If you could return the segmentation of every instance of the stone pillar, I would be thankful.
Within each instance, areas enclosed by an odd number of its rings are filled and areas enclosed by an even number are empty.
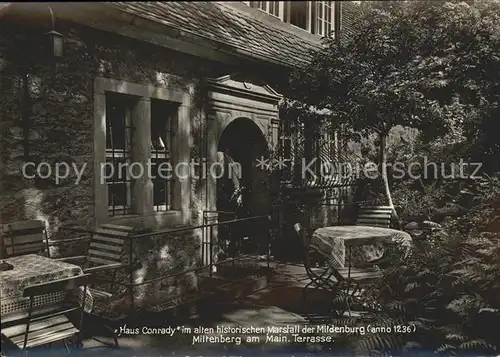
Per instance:
[[[205,192],[207,204],[205,208],[206,211],[215,211],[217,208],[216,204],[217,194],[217,179],[212,174],[211,168],[217,160],[218,141],[219,137],[218,135],[219,131],[217,116],[212,114],[207,116],[206,147],[204,148],[206,157],[206,168],[205,185],[206,192]],[[203,261],[204,266],[210,262],[210,253],[216,258],[215,251],[210,252],[209,250],[210,234],[212,234],[212,238],[216,243],[217,235],[217,225],[212,228],[204,228],[203,243],[205,246]],[[218,215],[215,213],[208,214],[208,219],[205,223],[218,223]]]
[[[106,183],[104,178],[101,174],[101,167],[106,161],[106,97],[103,90],[101,90],[96,85],[94,97],[94,152],[94,163],[93,167],[94,173],[94,220],[93,224],[96,227],[107,221],[108,215],[108,192]]]
[[[151,157],[151,104],[149,99],[142,98],[132,110],[132,123],[135,128],[132,149],[132,166],[130,171],[133,176],[132,197],[132,206],[134,213],[142,215],[153,212],[153,185],[149,171],[150,166],[149,161]]]
[[[185,150],[177,150],[175,153],[174,164],[182,163],[178,170],[174,173],[179,176],[174,180],[174,192],[178,193],[179,197],[173,201],[178,202],[178,206],[174,208],[182,212],[182,221],[184,225],[190,222],[190,182],[192,173],[191,172],[191,161],[190,128],[190,107],[183,105],[179,107],[177,124],[176,133],[176,148],[185,148]]]

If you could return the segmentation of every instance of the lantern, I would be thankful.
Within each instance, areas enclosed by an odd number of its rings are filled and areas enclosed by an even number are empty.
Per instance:
[[[50,49],[54,57],[61,57],[63,54],[63,40],[64,36],[60,33],[54,30],[51,31],[46,34],[49,38],[49,44],[51,48]]]

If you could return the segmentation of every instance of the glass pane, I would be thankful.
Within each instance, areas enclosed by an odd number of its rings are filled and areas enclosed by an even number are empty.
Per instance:
[[[173,169],[169,163],[169,158],[155,158],[154,155],[151,159],[151,172],[152,178],[163,179],[168,179],[172,177],[175,173],[174,174]]]
[[[165,180],[154,180],[153,182],[154,198],[154,204],[155,206],[162,205],[167,205],[167,181]]]
[[[127,180],[128,168],[128,163],[127,165],[128,159],[121,157],[116,157],[113,159],[108,157],[106,161],[107,161],[106,170],[106,177],[110,177],[106,180],[110,182],[122,181]]]
[[[278,16],[280,15],[279,10],[279,2],[275,1],[271,1],[270,4],[270,13],[276,16]]]
[[[113,184],[108,186],[110,190],[109,193],[110,196],[113,196],[113,200],[114,206],[127,206],[127,184],[125,183],[115,183]]]
[[[126,119],[127,107],[123,101],[115,95],[106,95],[106,148],[109,149],[126,149]]]
[[[108,207],[113,206],[113,192],[112,187],[113,189],[113,184],[109,184],[107,185],[108,191]]]
[[[303,1],[299,1],[295,2],[290,2],[290,23],[298,27],[305,29],[307,29],[307,24],[308,6],[307,2]]]
[[[153,150],[158,151],[170,152],[171,130],[171,123],[178,110],[178,105],[171,102],[153,99],[151,102],[151,142]]]

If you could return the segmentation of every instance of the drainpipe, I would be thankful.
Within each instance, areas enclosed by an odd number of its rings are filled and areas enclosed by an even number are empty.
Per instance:
[[[339,43],[340,45],[341,27],[341,1],[335,1],[334,4],[334,28],[335,40],[338,46]]]

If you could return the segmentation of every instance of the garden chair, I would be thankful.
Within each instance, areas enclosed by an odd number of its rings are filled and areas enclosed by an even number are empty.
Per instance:
[[[69,262],[79,262],[84,272],[93,275],[92,283],[99,281],[110,283],[106,289],[97,288],[93,283],[89,289],[94,299],[94,303],[104,305],[111,301],[114,295],[113,289],[116,278],[117,270],[127,267],[122,261],[122,255],[126,237],[134,233],[135,229],[131,227],[109,224],[104,224],[92,234],[87,251],[87,255],[58,258],[58,260]],[[112,322],[108,320],[105,316],[99,316],[96,314],[92,314],[94,318],[99,320],[101,325],[113,335],[114,344],[110,347],[119,347],[115,329],[111,326]],[[111,280],[98,278],[96,274],[106,274],[111,273]],[[109,346],[109,344],[99,340],[98,341]],[[68,226],[67,230],[72,230]]]
[[[317,289],[329,291],[335,296],[340,296],[346,304],[347,309],[341,307],[335,310],[338,315],[342,315],[347,310],[350,314],[352,302],[359,302],[365,306],[364,302],[359,301],[360,294],[364,285],[382,277],[382,272],[378,269],[372,268],[355,268],[349,267],[345,268],[334,268],[329,266],[322,268],[313,268],[310,263],[310,255],[315,251],[310,248],[310,239],[305,233],[301,224],[296,222],[294,229],[301,239],[304,245],[304,264],[307,275],[310,281],[304,288],[303,293],[303,299],[306,304],[308,288],[313,285]]]
[[[392,227],[393,215],[393,209],[389,206],[371,206],[363,205],[359,207],[358,212],[356,224],[358,225],[373,226],[388,228]]]
[[[116,275],[117,270],[126,266],[122,261],[122,255],[125,242],[125,238],[133,232],[135,228],[110,224],[104,224],[98,229],[92,232],[86,255],[65,257],[56,259],[61,261],[74,262],[81,266],[85,273],[94,274],[105,272],[111,272],[110,290],[112,290]],[[72,230],[69,227],[65,229]]]
[[[18,312],[2,316],[2,327],[1,331],[2,337],[14,345],[23,350],[25,357],[29,348],[50,344],[54,342],[62,341],[69,354],[70,352],[66,340],[71,337],[81,333],[83,324],[83,315],[86,295],[86,291],[89,279],[89,275],[85,274],[74,277],[57,280],[28,286],[24,289],[23,296],[30,299],[29,308],[27,312]],[[80,302],[70,299],[66,299],[56,304],[48,306],[33,308],[34,299],[49,294],[68,293],[81,288],[85,289]],[[70,316],[76,312],[78,315],[77,321],[72,321],[75,316]],[[81,335],[79,339],[81,342]]]
[[[48,239],[45,224],[42,220],[28,220],[9,223],[0,226],[0,230],[6,255],[8,257],[30,254],[40,254],[46,249],[47,256],[49,251]],[[4,252],[0,252],[3,257]]]
[[[385,228],[395,228],[400,229],[400,223],[395,221],[395,217],[393,210],[390,206],[379,206],[361,205],[358,210],[356,225],[380,227]],[[374,251],[379,251],[380,256],[378,259],[372,260],[361,265],[362,268],[368,265],[380,265],[386,263],[383,251],[384,250],[382,245],[373,245],[369,247]],[[361,248],[357,247],[354,250],[356,251]],[[364,249],[368,248],[367,245]]]

